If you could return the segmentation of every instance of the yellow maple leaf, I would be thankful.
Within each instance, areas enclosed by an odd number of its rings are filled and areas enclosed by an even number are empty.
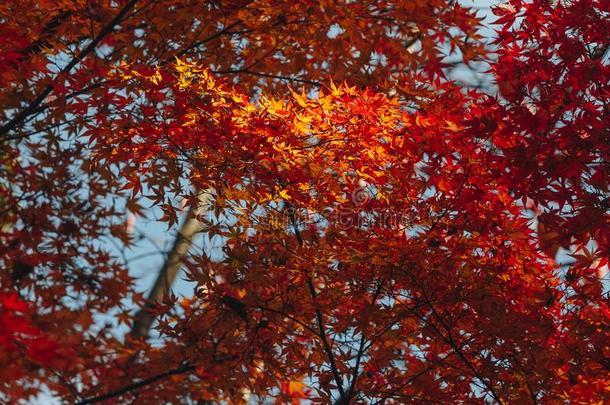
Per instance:
[[[460,131],[461,128],[455,123],[451,121],[447,120],[446,123],[447,124],[446,127],[447,129],[453,132],[457,132]]]

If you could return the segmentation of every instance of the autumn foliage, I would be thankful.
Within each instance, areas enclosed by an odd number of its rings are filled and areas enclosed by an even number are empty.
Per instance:
[[[493,8],[495,34],[483,35],[481,13],[452,1],[115,1],[20,1],[0,4],[0,99],[2,103],[0,186],[0,349],[0,399],[10,402],[36,395],[43,389],[68,402],[205,403],[313,402],[318,403],[603,403],[610,400],[610,304],[607,272],[610,250],[609,1],[508,1]],[[212,195],[212,207],[199,215],[206,238],[222,241],[222,255],[190,254],[183,258],[184,277],[196,285],[193,293],[147,305],[158,320],[159,343],[116,332],[117,325],[132,325],[134,311],[146,304],[119,252],[137,242],[124,223],[127,214],[146,216],[145,201],[160,209],[167,227],[177,225],[186,205],[195,205],[202,190]],[[494,88],[467,88],[451,78],[449,57],[469,67],[483,65],[496,84]]]

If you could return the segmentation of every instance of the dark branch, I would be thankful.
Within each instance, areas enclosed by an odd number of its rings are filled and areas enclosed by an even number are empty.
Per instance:
[[[44,48],[49,46],[49,42],[48,39],[55,36],[56,32],[60,25],[68,19],[73,13],[70,11],[64,11],[51,19],[45,26],[42,30],[41,33],[40,39],[31,43],[31,44],[26,47],[19,50],[18,53],[19,53],[27,57],[40,53]]]
[[[311,80],[292,77],[252,71],[247,69],[237,69],[235,70],[213,71],[214,74],[222,75],[225,74],[245,74],[263,77],[275,79],[279,80],[290,81],[299,83],[308,84],[316,87],[320,87],[323,85],[320,82]]]
[[[120,396],[156,382],[171,376],[193,371],[195,370],[195,366],[191,365],[186,365],[181,367],[171,370],[126,386],[120,388],[98,396],[85,399],[75,403],[78,405],[83,405],[96,403]]]
[[[64,67],[57,76],[58,77],[69,72],[88,55],[91,53],[104,38],[108,34],[114,30],[115,26],[121,22],[123,17],[132,9],[139,0],[130,0],[121,10],[100,32],[87,46]],[[28,106],[15,115],[12,119],[0,127],[0,136],[8,133],[13,130],[32,114],[36,112],[37,108],[43,101],[43,100],[53,92],[53,85],[47,85],[37,97],[28,104]]]
[[[322,312],[317,306],[316,302],[317,294],[311,277],[307,280],[307,284],[312,301],[315,307],[316,318],[319,331],[318,337],[319,336],[328,359],[332,373],[340,395],[339,402],[345,404],[349,404],[349,399],[344,390],[340,373],[339,373],[331,346],[326,335]],[[293,206],[287,202],[286,205],[290,220],[298,242],[302,247],[304,242],[297,225]]]

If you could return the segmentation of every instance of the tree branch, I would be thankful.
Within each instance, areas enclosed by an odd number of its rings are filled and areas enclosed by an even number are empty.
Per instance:
[[[346,394],[342,384],[342,380],[335,361],[331,346],[326,335],[322,312],[317,306],[316,302],[317,294],[311,277],[308,277],[307,284],[315,309],[316,318],[319,331],[319,336],[328,359],[332,373],[340,395],[339,402],[345,404],[349,404],[349,399]],[[290,220],[298,242],[301,247],[303,246],[303,240],[297,225],[294,213],[294,208],[290,203],[286,202],[286,205]]]
[[[496,391],[491,381],[488,381],[467,358],[453,338],[450,327],[444,320],[436,310],[434,306],[422,287],[420,285],[420,289],[424,297],[426,303],[439,323],[446,330],[446,335],[442,333],[436,325],[423,317],[419,318],[434,329],[437,333],[446,343],[450,345],[453,350],[475,377],[480,380],[493,398],[501,405],[504,403],[500,396]]]
[[[363,329],[361,333],[361,338],[359,344],[359,348],[357,353],[356,362],[352,371],[352,380],[348,389],[347,395],[348,403],[349,403],[354,395],[355,388],[360,372],[359,373],[360,364],[365,353],[368,349],[366,346],[366,337]],[[384,282],[385,281],[381,280],[378,285],[376,289],[370,304],[368,305],[370,310],[375,304],[383,288]]]
[[[117,397],[151,384],[171,376],[181,374],[195,370],[195,366],[191,365],[186,365],[181,367],[180,367],[134,383],[95,397],[87,398],[77,402],[76,405],[83,405],[101,402],[112,398]]]
[[[130,0],[121,10],[100,32],[87,46],[62,69],[56,77],[59,77],[63,74],[68,73],[89,54],[93,51],[106,35],[113,31],[116,25],[120,23],[122,19],[135,5],[140,0]],[[6,123],[0,126],[0,136],[5,135],[16,128],[19,125],[28,117],[35,112],[37,108],[43,101],[43,100],[53,92],[53,85],[47,85],[37,97],[28,104],[28,106],[19,112],[10,120]]]
[[[233,70],[225,70],[213,71],[212,73],[220,75],[229,74],[245,74],[275,79],[287,81],[291,81],[299,83],[308,84],[317,87],[321,87],[322,83],[318,81],[303,79],[287,76],[278,75],[261,72],[252,71],[248,69],[237,69]]]

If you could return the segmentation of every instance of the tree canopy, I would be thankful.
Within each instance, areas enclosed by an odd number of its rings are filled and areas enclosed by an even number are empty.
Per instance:
[[[609,1],[508,1],[493,7],[495,34],[484,36],[480,11],[455,1],[233,1],[145,0],[65,1],[21,0],[0,4],[1,199],[0,260],[0,399],[13,403],[47,391],[68,402],[227,403],[312,401],[316,403],[603,403],[610,399],[607,378],[610,367],[610,301],[607,271],[610,252]],[[185,278],[197,285],[192,294],[166,294],[162,302],[147,302],[115,245],[124,249],[136,243],[124,216],[146,216],[145,199],[162,210],[168,229],[178,223],[186,205],[195,206],[203,190],[211,195],[210,208],[196,213],[205,237],[222,239],[222,257],[192,253],[182,257]],[[116,325],[132,325],[138,307],[156,316],[160,342],[115,332]],[[455,64],[484,67],[495,83],[495,88],[465,87],[449,74]]]

